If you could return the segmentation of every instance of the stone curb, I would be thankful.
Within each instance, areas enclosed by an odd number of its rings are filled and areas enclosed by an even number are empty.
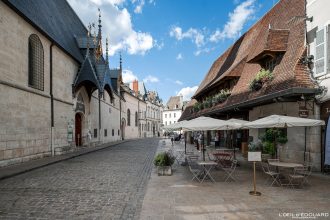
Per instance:
[[[65,154],[52,157],[46,157],[39,159],[33,160],[23,163],[15,165],[0,168],[0,181],[8,178],[28,172],[37,169],[53,164],[63,161],[67,160],[87,154],[101,150],[110,147],[115,146],[119,144],[127,142],[133,141],[136,139],[131,139],[127,140],[119,141],[116,142],[103,144],[98,146],[89,148],[81,149],[81,150],[70,153]]]

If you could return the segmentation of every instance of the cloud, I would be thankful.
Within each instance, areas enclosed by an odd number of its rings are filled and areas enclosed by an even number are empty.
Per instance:
[[[182,82],[178,80],[176,80],[175,83],[179,85],[183,85],[183,82]]]
[[[176,58],[178,60],[184,59],[183,58],[183,57],[181,53],[179,53]]]
[[[154,83],[159,82],[159,79],[158,78],[154,76],[148,75],[147,77],[142,80],[146,83],[151,82],[149,83]]]
[[[192,87],[186,87],[181,89],[177,94],[177,95],[181,95],[183,96],[183,100],[190,100],[191,98],[194,94],[198,88],[198,86],[194,86]]]
[[[182,28],[177,26],[173,26],[170,31],[170,36],[175,38],[178,40],[182,40],[186,38],[189,39],[191,39],[193,43],[195,43],[197,47],[200,47],[205,44],[204,38],[205,38],[201,31],[198,30],[193,28],[189,28],[186,32],[182,32]]]
[[[164,42],[163,41],[159,42],[156,40],[154,40],[154,46],[159,50],[163,49],[164,45]]]
[[[109,52],[110,56],[114,55],[117,51],[122,50],[126,50],[130,54],[139,54],[143,55],[154,47],[154,40],[150,33],[140,32],[134,30],[130,14],[126,8],[118,7],[118,5],[124,4],[124,0],[68,0],[70,4],[86,26],[90,23],[94,22],[97,27],[98,12],[97,8],[99,7],[101,10],[102,27],[103,39],[103,45],[105,42],[105,38],[109,35]]]
[[[195,56],[198,56],[202,53],[208,53],[216,48],[202,48],[204,49],[199,49],[196,51],[194,53]]]
[[[222,30],[217,30],[211,35],[209,40],[212,42],[217,42],[224,39],[228,38],[229,39],[233,39],[237,37],[240,33],[247,21],[251,20],[256,10],[255,4],[255,0],[246,0],[237,6],[234,10],[234,11],[229,13],[229,19]]]
[[[131,70],[123,70],[122,76],[123,78],[123,82],[125,83],[129,83],[135,81],[133,80],[138,80],[138,77],[136,75],[135,76]]]
[[[137,14],[141,14],[142,13],[142,9],[145,3],[145,1],[144,0],[140,0],[136,6],[134,10],[135,13]],[[136,1],[137,0],[133,0],[132,3],[135,3]]]

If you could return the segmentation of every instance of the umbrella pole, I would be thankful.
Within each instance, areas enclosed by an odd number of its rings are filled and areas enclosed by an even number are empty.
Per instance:
[[[205,161],[205,133],[203,130],[203,140],[202,147],[203,161]]]
[[[306,126],[304,130],[305,134],[305,140],[304,153],[304,163],[306,160],[306,151],[307,137],[307,131]]]
[[[184,136],[185,142],[185,155],[186,153],[186,138],[187,134],[186,136],[187,132],[186,131]]]

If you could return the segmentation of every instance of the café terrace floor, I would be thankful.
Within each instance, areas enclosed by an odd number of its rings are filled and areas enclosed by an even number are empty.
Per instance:
[[[220,170],[213,170],[211,173],[216,181],[215,184],[208,179],[202,183],[195,181],[191,181],[192,175],[187,166],[182,166],[175,163],[172,176],[158,176],[156,167],[154,167],[151,176],[143,202],[140,218],[142,220],[148,219],[157,220],[177,220],[232,219],[303,219],[294,217],[303,213],[303,216],[316,217],[310,219],[329,219],[330,207],[330,176],[319,173],[313,173],[307,181],[311,184],[300,188],[296,188],[273,186],[266,185],[265,182],[267,176],[258,168],[256,178],[257,182],[257,191],[261,192],[262,196],[257,196],[249,195],[249,191],[253,190],[253,170],[251,164],[238,154],[240,165],[236,170],[234,175],[238,181],[224,182],[225,172]],[[164,151],[171,148],[170,139],[159,141],[158,152]],[[175,143],[174,149],[183,149],[183,144]],[[188,145],[188,149],[193,149],[193,145]],[[325,217],[319,217],[316,215],[325,215]]]

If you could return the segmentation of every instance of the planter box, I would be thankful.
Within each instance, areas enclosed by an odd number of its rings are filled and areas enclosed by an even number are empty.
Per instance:
[[[172,175],[172,171],[171,166],[158,166],[157,168],[158,176],[170,176]]]

